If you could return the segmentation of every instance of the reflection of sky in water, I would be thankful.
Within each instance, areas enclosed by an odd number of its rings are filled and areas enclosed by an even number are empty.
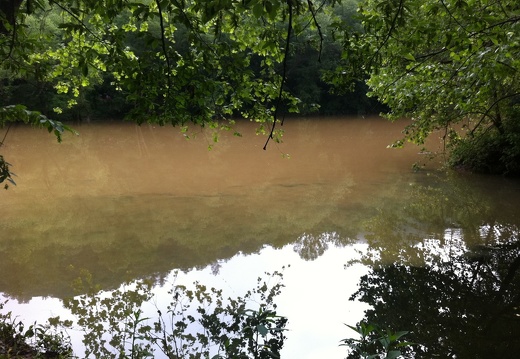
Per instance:
[[[11,140],[13,164],[18,163],[19,186],[3,194],[4,207],[9,209],[2,217],[4,260],[0,272],[7,273],[4,292],[28,301],[22,305],[13,300],[5,307],[27,323],[44,323],[49,316],[64,315],[59,299],[34,297],[41,294],[64,295],[74,273],[67,272],[69,265],[90,270],[106,289],[118,286],[129,269],[138,277],[156,273],[165,273],[164,287],[155,288],[158,306],[169,304],[168,291],[175,277],[170,268],[208,267],[179,275],[175,283],[198,281],[205,285],[225,289],[224,297],[242,295],[245,290],[254,288],[257,277],[289,265],[284,271],[284,287],[278,299],[278,313],[290,318],[283,358],[344,358],[346,351],[338,346],[340,340],[354,333],[343,324],[353,324],[362,319],[366,305],[348,301],[368,268],[356,263],[361,258],[362,263],[429,265],[439,270],[439,262],[461,267],[462,262],[450,260],[481,244],[491,246],[517,237],[518,182],[507,182],[501,178],[454,176],[445,179],[425,172],[410,173],[410,164],[415,161],[415,149],[388,152],[385,145],[394,139],[388,123],[377,121],[379,135],[374,137],[375,121],[336,122],[288,122],[292,139],[284,145],[292,160],[282,159],[276,151],[260,151],[253,146],[232,147],[230,141],[220,141],[219,148],[210,152],[192,142],[176,142],[167,131],[117,126],[90,127],[83,132],[79,142],[68,142],[60,147],[41,144],[40,136],[19,132],[17,138],[27,140],[29,145]],[[147,155],[136,153],[135,134],[141,142],[147,140]],[[254,252],[263,247],[257,254],[231,256],[239,251]],[[497,220],[494,225],[483,225],[489,217]],[[509,230],[496,223],[513,223]]]
[[[360,235],[356,243],[344,246],[337,245],[338,237],[335,232],[325,232],[318,235],[302,234],[297,242],[286,245],[280,249],[265,247],[257,253],[249,255],[239,254],[227,261],[220,261],[204,268],[177,274],[173,271],[163,277],[161,283],[153,291],[155,295],[151,303],[144,307],[146,317],[155,317],[157,309],[165,308],[171,302],[171,296],[168,292],[174,284],[183,284],[192,289],[191,283],[197,281],[209,287],[223,289],[225,298],[243,296],[246,291],[254,288],[258,277],[264,277],[265,272],[283,271],[284,275],[282,293],[275,299],[278,306],[277,313],[289,319],[282,357],[307,359],[322,358],[340,359],[345,357],[346,349],[338,345],[340,340],[355,334],[343,324],[354,325],[364,318],[364,311],[369,308],[368,304],[348,300],[357,290],[361,276],[369,273],[370,267],[362,264],[366,258],[375,259],[366,238]],[[462,279],[472,276],[471,261],[465,260],[474,250],[464,239],[464,232],[459,228],[446,228],[440,236],[424,234],[424,238],[408,247],[399,246],[398,250],[403,256],[398,257],[397,265],[407,265],[407,259],[412,261],[408,264],[412,266],[425,266],[431,271],[449,274],[453,272]],[[64,320],[66,316],[59,299],[35,297],[27,303],[9,302],[3,312],[12,310],[15,315],[26,323],[38,322],[43,324],[48,317],[60,315]],[[479,226],[477,231],[487,245],[497,244],[505,238],[512,242],[517,242],[518,233],[514,226],[508,232],[505,227]],[[69,332],[73,337],[76,353],[81,355],[83,351],[79,333]],[[439,303],[438,313],[449,317],[451,309]],[[406,256],[407,250],[412,254],[420,254],[421,264],[415,260],[416,255]],[[312,245],[319,244],[318,248],[306,248]],[[444,289],[437,285],[436,290]],[[425,279],[418,276],[417,281]],[[393,249],[388,247],[385,252]]]
[[[462,256],[468,249],[463,236],[461,229],[457,228],[447,228],[444,233],[444,237],[442,239],[430,238],[426,238],[415,246],[417,248],[423,253],[424,259],[424,263],[429,266],[435,266],[439,263],[444,263],[448,262],[454,258]]]
[[[224,290],[225,297],[237,297],[255,286],[257,277],[261,276],[266,272],[281,271],[285,265],[282,294],[277,298],[278,314],[289,317],[287,337],[282,356],[288,358],[343,358],[346,350],[338,346],[340,340],[351,335],[344,323],[353,325],[362,318],[367,305],[349,301],[348,298],[356,291],[360,276],[369,271],[361,265],[354,265],[344,268],[345,263],[357,257],[356,250],[362,250],[367,245],[361,244],[341,248],[335,247],[330,248],[313,261],[304,261],[294,250],[293,245],[287,245],[281,249],[265,248],[257,254],[245,256],[239,254],[228,261],[220,264],[219,273],[215,277],[210,266],[202,270],[194,270],[187,273],[180,273],[175,280],[173,271],[167,278],[164,285],[154,289],[155,296],[153,300],[159,308],[164,308],[170,301],[169,290],[173,281],[177,284],[189,284],[195,281]],[[38,322],[43,323],[50,317],[60,315],[63,320],[67,315],[58,299],[35,297],[28,302],[20,304],[12,300],[5,306],[4,311],[11,311],[26,323]],[[70,332],[76,348],[81,348],[81,342],[77,333]],[[157,309],[153,306],[147,306],[145,316],[155,316]],[[75,351],[81,355],[82,349]]]

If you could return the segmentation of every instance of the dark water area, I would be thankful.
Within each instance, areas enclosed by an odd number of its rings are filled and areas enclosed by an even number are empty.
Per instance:
[[[398,138],[403,125],[376,118],[326,118],[322,119],[289,119],[285,125],[284,142],[262,150],[266,137],[256,135],[254,123],[237,123],[242,138],[222,132],[218,143],[213,143],[211,130],[188,131],[189,139],[177,129],[119,123],[89,124],[77,128],[81,136],[66,136],[61,145],[43,131],[24,127],[11,128],[2,153],[16,174],[17,185],[1,193],[0,224],[0,293],[11,300],[9,309],[30,320],[35,313],[59,312],[62,299],[75,294],[70,284],[86,269],[104,292],[116,289],[125,281],[152,277],[159,292],[174,270],[182,270],[188,280],[223,281],[234,288],[255,280],[257,274],[288,265],[279,313],[288,317],[290,330],[284,358],[345,358],[346,350],[337,346],[340,340],[350,335],[343,323],[352,325],[364,318],[385,328],[411,331],[409,340],[419,344],[408,357],[426,358],[435,357],[472,358],[505,357],[520,350],[520,249],[519,238],[520,180],[444,171],[419,148],[390,149],[386,146]],[[414,172],[412,164],[417,163],[421,169]]]

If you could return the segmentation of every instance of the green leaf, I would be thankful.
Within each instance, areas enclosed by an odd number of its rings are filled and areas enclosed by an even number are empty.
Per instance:
[[[264,12],[264,8],[262,3],[261,2],[254,4],[252,11],[253,11],[253,15],[257,18],[261,18],[263,16]]]
[[[30,326],[30,328],[24,333],[24,337],[26,338],[30,338],[34,336],[35,334],[33,327],[34,326]]]
[[[416,61],[415,57],[410,53],[407,53],[403,56],[407,59],[414,62]]]
[[[393,359],[398,358],[401,354],[402,353],[398,350],[393,350],[388,352],[385,358],[388,359]]]

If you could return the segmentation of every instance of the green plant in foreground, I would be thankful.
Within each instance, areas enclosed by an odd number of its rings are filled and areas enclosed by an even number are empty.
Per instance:
[[[12,176],[16,176],[15,175],[14,173],[10,171],[10,168],[11,164],[5,161],[2,155],[0,155],[0,183],[2,183],[5,181],[7,181],[13,185],[16,185],[15,181],[13,180]],[[9,185],[10,184],[5,184],[3,188],[8,189]],[[0,145],[1,147],[1,142]]]
[[[12,312],[4,314],[0,313],[0,359],[21,357],[40,358],[54,358],[59,359],[72,358],[72,348],[69,336],[62,331],[56,331],[50,324],[42,325],[33,324],[26,328],[24,323],[12,317]],[[2,310],[6,302],[0,303],[0,310]]]
[[[402,355],[401,348],[409,346],[413,344],[400,339],[410,332],[404,331],[393,332],[389,330],[383,331],[380,330],[373,324],[361,322],[356,326],[346,326],[357,332],[360,338],[358,339],[349,338],[341,340],[341,346],[346,346],[350,349],[348,358],[379,359],[379,358],[390,359],[395,359]]]

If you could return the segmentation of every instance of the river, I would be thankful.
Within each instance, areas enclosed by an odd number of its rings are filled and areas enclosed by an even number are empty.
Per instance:
[[[78,125],[79,136],[67,135],[59,145],[46,131],[19,126],[10,129],[2,152],[14,171],[16,185],[1,193],[0,226],[0,296],[11,300],[4,306],[25,321],[44,321],[52,315],[67,315],[61,300],[76,294],[71,283],[86,270],[103,292],[110,292],[130,280],[152,278],[157,301],[168,300],[167,288],[174,281],[199,281],[236,294],[254,286],[258,276],[284,268],[284,287],[278,299],[278,313],[289,319],[283,358],[345,358],[347,348],[337,346],[341,340],[354,334],[344,324],[354,325],[364,317],[385,327],[415,332],[413,339],[423,346],[413,352],[415,356],[476,357],[474,353],[494,354],[506,350],[518,350],[520,343],[514,332],[519,329],[520,282],[519,227],[520,181],[511,179],[442,171],[436,160],[429,161],[429,153],[411,145],[399,150],[386,147],[399,137],[403,124],[376,118],[286,119],[283,144],[272,142],[264,152],[265,136],[256,135],[254,123],[237,122],[240,137],[224,132],[214,144],[212,130],[191,129],[185,134],[174,128],[116,122]],[[498,334],[486,335],[495,322],[502,323]]]

